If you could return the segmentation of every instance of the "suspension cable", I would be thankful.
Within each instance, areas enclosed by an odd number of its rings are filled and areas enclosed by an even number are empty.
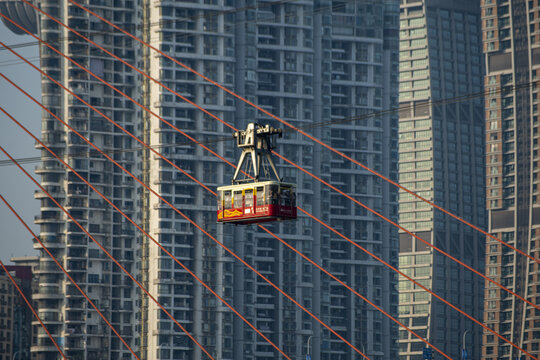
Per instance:
[[[8,270],[2,261],[0,259],[0,265],[6,273],[9,278],[15,287],[22,297],[25,302],[32,312],[43,328],[57,349],[64,360],[68,360],[62,350],[41,319],[35,310],[30,302],[26,297],[23,292],[20,288],[17,283]]]
[[[153,50],[187,70],[209,82],[224,91],[260,111],[266,115],[274,119],[305,136],[315,142],[342,157],[350,161],[387,182],[414,196],[424,202],[468,226],[493,239],[535,262],[540,264],[540,259],[537,259],[512,245],[500,239],[468,221],[458,216],[407,188],[363,164],[349,156],[316,138],[297,127],[273,114],[261,107],[251,102],[233,91],[200,73],[183,63],[148,43],[125,30],[74,0],[68,0],[68,1],[87,12],[138,42]],[[26,2],[28,0],[21,0]]]
[[[182,96],[176,93],[170,89],[166,87],[168,90],[172,92],[181,97],[182,97]],[[296,130],[299,131],[302,133],[300,130]],[[26,0],[22,0],[25,1],[26,3]],[[153,79],[154,81],[156,80],[154,79]],[[188,102],[190,101],[188,100],[187,100]],[[91,43],[91,40],[89,40],[90,41]],[[96,46],[98,46],[97,44]],[[489,278],[488,280],[490,280]],[[71,1],[72,0],[70,0],[70,1]],[[94,44],[95,44],[96,43],[94,43]],[[106,50],[105,49],[105,51],[106,51]],[[112,54],[111,53],[111,55],[112,55]],[[525,299],[525,301],[526,301],[526,300]],[[534,305],[533,304],[533,306],[534,306]],[[92,42],[92,43],[93,43],[93,42]]]
[[[33,232],[27,224],[22,218],[3,196],[0,193],[0,198],[14,215],[30,233],[34,238],[38,242],[42,248],[50,257],[68,278],[79,291],[87,300],[100,316],[113,331],[116,335],[128,349],[137,360],[140,359],[126,341],[104,315],[97,307],[84,291],[71,276],[59,262],[50,251],[43,243],[39,237]]]
[[[33,178],[0,144],[0,151],[13,161],[18,168],[33,182],[40,188],[40,190],[44,193],[83,231],[107,256],[113,260],[116,265],[129,277],[157,304],[175,323],[177,325],[208,355],[210,359],[214,359],[203,346],[199,344],[171,314],[159,303],[157,299],[152,295],[137,281],[133,275],[126,270],[119,261],[110,254],[110,252],[105,249],[77,220],[61,205],[58,202],[44,187],[40,185],[38,181]],[[11,116],[6,112],[0,106],[0,110],[6,115]]]
[[[291,360],[282,350],[263,334],[252,324],[218,294],[213,290],[184,264],[175,257],[164,247],[141,227],[104,195],[92,185],[81,175],[63,160],[16,120],[0,107],[0,111],[2,111],[22,128],[26,132],[38,142],[52,155],[84,182],[95,192],[100,196],[129,221],[141,231],[141,232],[155,243],[169,256],[179,265],[209,291],[234,312],[260,335],[264,339],[268,342],[286,358]],[[101,153],[109,160],[141,184],[146,187],[145,184],[117,162],[104,153]],[[61,120],[50,112],[56,118],[71,130],[97,150],[100,151],[95,145],[62,120]],[[210,354],[182,327],[182,330],[207,353],[210,358],[212,358]],[[182,213],[183,216],[195,226],[210,236],[207,232]],[[148,190],[153,191],[151,188],[147,187]],[[218,239],[212,239],[219,243]],[[170,315],[173,320],[175,319]],[[2,149],[0,145],[0,150]],[[179,323],[177,325],[181,326]]]
[[[237,130],[236,128],[220,119],[216,116],[208,112],[197,105],[191,102],[191,104],[197,107],[206,113],[220,121],[235,130]],[[92,75],[94,75],[93,74],[83,67],[62,53],[57,50],[53,48],[51,48],[69,60],[74,63],[82,69],[88,72]],[[114,86],[111,85],[105,82],[101,79],[100,81],[104,82],[105,83],[110,87],[111,87],[138,105],[144,108],[144,107],[128,96],[115,89]],[[505,289],[511,293],[515,294],[501,285],[500,284],[498,285],[504,289]],[[495,284],[499,284],[492,280],[484,276],[484,278],[489,279],[487,280],[494,282]],[[484,275],[477,272],[477,271],[471,268],[470,267],[471,270],[476,271],[479,275],[483,276]],[[533,304],[524,299],[520,297],[523,300],[531,304]],[[159,117],[157,114],[151,113],[155,116]],[[158,80],[152,79],[156,82]],[[120,61],[124,62],[121,58]],[[50,47],[49,45],[45,43],[46,45]],[[95,76],[96,78],[100,79],[100,78]],[[518,296],[519,297],[520,296],[516,294],[516,296]],[[35,37],[38,39],[40,38]],[[229,165],[231,165],[230,162]],[[533,306],[535,306],[534,303]],[[100,45],[95,45],[98,46]],[[182,95],[177,95],[180,96]]]

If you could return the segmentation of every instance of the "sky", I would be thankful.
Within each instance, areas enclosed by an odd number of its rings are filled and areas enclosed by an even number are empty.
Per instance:
[[[4,166],[0,164],[0,192],[30,226],[34,232],[39,232],[39,227],[33,224],[34,217],[39,215],[39,202],[33,198],[33,194],[37,187],[14,165]],[[32,243],[32,236],[14,216],[1,200],[0,203],[0,260],[5,263],[9,263],[9,259],[13,256],[37,255]],[[35,135],[40,137],[40,108],[6,81],[0,77],[0,106],[26,127]],[[41,101],[40,79],[39,73],[28,65],[22,62],[7,50],[3,49],[0,52],[0,72],[20,86],[36,98]],[[35,157],[40,155],[39,151],[35,149],[33,139],[4,114],[0,112],[0,145],[15,158]],[[29,36],[15,35],[0,22],[0,40],[8,45],[32,42],[34,39]],[[16,49],[15,50],[38,65],[39,48],[36,44]],[[34,171],[39,162],[24,165],[25,169],[35,175]],[[8,159],[0,150],[0,162]]]

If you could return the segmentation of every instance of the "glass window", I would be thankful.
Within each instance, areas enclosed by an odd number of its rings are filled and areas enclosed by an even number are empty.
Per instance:
[[[231,195],[231,191],[225,191],[224,194],[224,208],[228,209],[232,208],[232,204],[231,199],[232,201]]]
[[[245,197],[244,199],[245,203],[245,207],[252,207],[254,202],[253,193],[253,189],[246,189],[245,192]]]
[[[242,196],[242,191],[234,191],[233,200],[233,205],[236,209],[237,208],[243,207]]]
[[[267,200],[270,205],[277,205],[278,203],[278,186],[276,185],[268,185],[267,188]]]
[[[222,202],[223,198],[222,193],[220,190],[218,193],[218,200],[217,198],[218,206],[218,210],[223,210],[223,200]]]
[[[264,187],[261,186],[256,188],[256,199],[257,206],[261,206],[264,205]]]

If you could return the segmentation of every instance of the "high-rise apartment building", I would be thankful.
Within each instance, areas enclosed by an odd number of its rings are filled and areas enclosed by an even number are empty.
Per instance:
[[[308,128],[315,136],[390,177],[397,178],[397,115],[370,117],[370,113],[397,106],[397,84],[399,5],[397,0],[344,2],[303,0],[279,2],[232,0],[198,1],[108,1],[90,2],[91,8],[136,34],[184,63],[297,126]],[[84,153],[85,157],[68,157],[78,170],[86,171],[91,182],[103,183],[104,193],[132,212],[152,235],[292,358],[305,357],[308,342],[313,359],[355,359],[355,352],[150,193],[137,190],[131,181],[95,154],[87,161],[87,148],[44,115],[44,138],[64,155]],[[397,328],[389,319],[314,268],[269,235],[254,227],[237,227],[216,224],[216,198],[150,152],[112,152],[159,193],[373,359],[389,360],[397,358]],[[75,210],[80,218],[112,248],[114,254],[139,275],[143,284],[217,359],[276,359],[275,350],[146,238],[139,238],[125,221],[44,153],[43,182]],[[156,306],[139,292],[39,193],[42,203],[42,234],[72,271],[114,319],[143,359],[202,359],[203,353]],[[42,47],[42,66],[131,130],[185,170],[211,187],[230,183],[233,169],[151,116]],[[42,9],[83,30],[109,49],[241,130],[250,122],[280,124],[178,66],[99,22],[68,2],[42,1]],[[220,141],[232,131],[155,84],[133,73],[123,65],[42,17],[40,35],[49,40],[61,39],[64,50],[178,127],[235,163],[237,153],[234,140]],[[296,221],[269,225],[270,229],[389,312],[397,315],[397,277],[380,264],[304,215]],[[287,164],[277,161],[283,180],[297,183],[297,203],[382,258],[397,265],[397,230]],[[57,275],[57,270],[43,254],[42,302],[40,306],[58,321],[50,323],[56,334],[64,334],[70,353],[83,359],[129,357],[129,353]],[[333,155],[297,133],[286,131],[277,151],[391,218],[397,219],[397,191],[370,174]],[[43,82],[44,99],[62,115],[84,128],[93,141],[110,149],[137,147],[102,119],[51,84]],[[45,338],[35,352],[53,354]],[[76,309],[79,322],[66,322],[66,316],[75,316]]]
[[[536,83],[540,74],[540,49],[539,16],[540,6],[538,1],[500,1],[482,0],[483,47],[486,57],[486,75],[485,79],[486,95],[486,120],[487,204],[489,215],[489,233],[538,259],[540,219],[538,161],[538,90]],[[540,314],[535,309],[509,294],[491,285],[487,285],[485,292],[484,319],[489,327],[535,356],[540,355]],[[534,303],[540,291],[539,265],[488,237],[486,248],[486,274],[518,294]],[[523,355],[518,350],[485,331],[483,345],[482,360],[513,359]]]
[[[485,225],[483,134],[484,129],[483,104],[481,97],[456,101],[440,101],[481,92],[483,75],[479,1],[410,0],[401,2],[400,59],[399,179],[402,185],[444,208],[481,227]],[[404,232],[400,236],[400,270],[477,319],[482,320],[483,279]],[[482,332],[477,325],[402,277],[399,286],[399,314],[401,321],[453,358],[460,358],[462,341],[465,332],[466,346],[470,358],[479,358]],[[406,229],[476,269],[484,269],[484,238],[472,229],[454,220],[405,192],[400,192],[399,209],[400,224]],[[400,330],[399,343],[400,358],[410,360],[422,359],[422,350],[425,344],[404,330]]]
[[[138,305],[138,293],[133,283],[42,191],[36,191],[35,196],[41,203],[41,215],[34,221],[40,225],[40,238],[76,281],[95,302],[128,343],[136,349]],[[46,253],[41,249],[38,271],[39,286],[34,298],[43,321],[64,349],[66,356],[79,359],[110,359],[131,358],[131,354]],[[139,269],[135,262],[139,240],[137,233],[95,193],[70,171],[65,168],[40,146],[42,162],[35,172],[41,176],[41,185],[109,251],[130,271],[137,275]],[[42,111],[42,141],[124,211],[138,221],[139,206],[135,182],[85,143],[48,113]],[[3,2],[3,13],[32,30],[38,29],[40,37],[98,75],[136,98],[140,97],[137,89],[138,79],[130,70],[51,20],[43,16],[38,17],[31,8],[21,3]],[[126,168],[136,172],[139,165],[133,141],[116,129],[98,114],[46,78],[42,77],[42,102],[50,110],[111,155]],[[44,45],[40,45],[40,53],[42,70],[120,124],[137,134],[140,127],[140,115],[132,104]],[[116,54],[137,65],[140,57],[129,40],[112,32],[96,19],[68,2],[40,0],[41,9],[76,29]],[[137,24],[141,16],[141,8],[134,2],[91,1],[92,10],[123,24]],[[36,359],[58,359],[58,351],[39,324],[35,322],[37,338],[31,349]]]

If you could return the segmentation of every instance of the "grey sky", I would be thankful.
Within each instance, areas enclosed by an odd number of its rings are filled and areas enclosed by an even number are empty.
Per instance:
[[[34,216],[39,215],[39,202],[33,198],[33,193],[37,188],[15,165],[9,166],[0,166],[0,192],[22,216],[25,221],[31,225],[34,231],[39,231],[38,227],[33,224]],[[32,249],[31,235],[13,215],[0,200],[0,260],[7,263],[12,256],[36,255],[36,251]],[[0,106],[13,116],[37,136],[40,137],[40,108],[6,81],[0,78]],[[0,50],[0,72],[15,82],[37,99],[41,100],[40,81],[39,73],[26,64],[12,64],[20,61],[7,50]],[[39,151],[34,148],[34,141],[6,116],[2,113],[0,117],[0,145],[16,158],[32,157],[39,156]],[[8,45],[31,42],[35,40],[29,36],[20,36],[12,34],[0,21],[0,40]],[[39,64],[37,60],[39,53],[39,47],[35,45],[14,50],[24,56],[33,60],[34,64]],[[32,173],[39,163],[32,163],[23,166]],[[6,156],[2,152],[0,160],[7,160]]]

